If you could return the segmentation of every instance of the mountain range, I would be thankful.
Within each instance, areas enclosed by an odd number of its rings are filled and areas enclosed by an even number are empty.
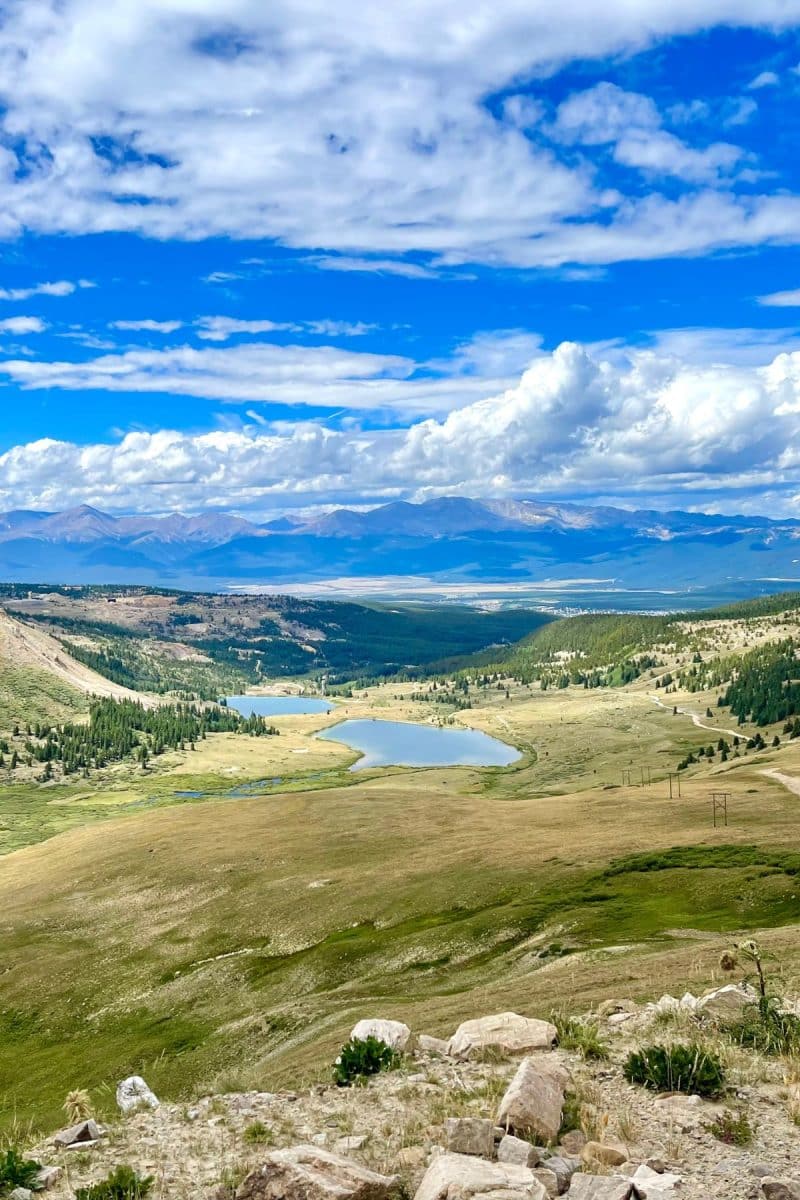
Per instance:
[[[0,579],[8,582],[137,583],[216,590],[237,584],[276,586],[335,579],[416,576],[438,583],[537,583],[554,579],[604,579],[626,589],[705,587],[757,580],[793,581],[800,577],[800,520],[617,508],[564,503],[446,497],[420,503],[394,502],[366,511],[340,509],[314,518],[285,517],[261,525],[227,513],[116,516],[85,505],[60,512],[14,510],[0,514]]]

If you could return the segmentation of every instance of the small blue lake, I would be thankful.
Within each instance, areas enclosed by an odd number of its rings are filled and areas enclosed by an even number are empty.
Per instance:
[[[264,716],[290,715],[324,713],[330,712],[333,706],[327,701],[318,697],[296,696],[256,696],[240,695],[227,697],[227,705],[246,717],[254,714]]]
[[[362,719],[345,721],[318,734],[320,738],[342,742],[363,755],[350,769],[354,771],[380,766],[508,766],[522,757],[518,750],[480,731],[438,727],[406,722]]]

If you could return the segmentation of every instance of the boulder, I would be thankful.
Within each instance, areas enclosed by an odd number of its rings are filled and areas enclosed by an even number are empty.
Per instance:
[[[56,1134],[52,1141],[55,1146],[61,1148],[70,1148],[74,1146],[84,1147],[94,1145],[103,1135],[103,1131],[92,1118],[80,1122]]]
[[[587,1139],[582,1130],[570,1130],[563,1135],[560,1140],[559,1147],[567,1156],[580,1156]]]
[[[468,1117],[452,1117],[445,1120],[445,1130],[447,1149],[453,1153],[478,1156],[490,1159],[494,1157],[494,1123],[489,1119]]]
[[[16,1186],[11,1192],[7,1193],[7,1200],[33,1200],[33,1193],[30,1189],[20,1186]]]
[[[139,1076],[131,1076],[120,1082],[116,1090],[116,1101],[119,1108],[124,1114],[134,1112],[141,1108],[157,1109],[161,1103],[146,1083],[144,1079]]]
[[[541,1161],[541,1154],[537,1147],[526,1140],[509,1134],[505,1134],[497,1147],[497,1158],[498,1162],[512,1163],[532,1168],[539,1165]]]
[[[557,1062],[528,1057],[522,1061],[501,1102],[497,1116],[497,1123],[518,1134],[533,1135],[548,1143],[556,1140],[561,1124],[565,1089],[569,1079],[565,1070]]]
[[[533,1170],[535,1176],[545,1187],[548,1197],[553,1198],[559,1196],[559,1183],[557,1175],[553,1171],[546,1167],[538,1167]]]
[[[663,1200],[680,1195],[682,1180],[679,1175],[664,1171],[658,1172],[645,1164],[641,1164],[632,1175],[631,1179],[635,1186],[637,1195],[652,1200]]]
[[[449,1042],[445,1039],[439,1038],[424,1034],[420,1034],[417,1040],[417,1047],[421,1052],[446,1056],[449,1051]]]
[[[631,1200],[636,1194],[630,1180],[621,1176],[597,1176],[583,1173],[574,1175],[567,1195],[569,1200]]]
[[[506,1197],[512,1197],[516,1200],[547,1200],[547,1193],[542,1183],[537,1180],[530,1169],[519,1165],[504,1163],[494,1163],[475,1157],[446,1153],[435,1158],[424,1175],[415,1196],[415,1200],[468,1200],[472,1198],[492,1196],[494,1200],[502,1200]]]
[[[251,1172],[235,1192],[235,1200],[385,1200],[399,1189],[398,1177],[380,1175],[351,1160],[313,1145],[299,1145],[271,1153],[260,1166]]]
[[[553,1155],[543,1161],[542,1166],[554,1174],[557,1180],[557,1190],[559,1195],[567,1193],[573,1176],[581,1167],[581,1160],[576,1157],[560,1155]]]
[[[581,1158],[584,1163],[597,1163],[607,1166],[619,1166],[628,1160],[628,1150],[620,1144],[594,1141],[587,1141],[581,1152]]]
[[[374,1018],[376,1019],[362,1019],[351,1029],[350,1039],[364,1041],[370,1036],[383,1042],[398,1053],[405,1053],[411,1046],[412,1036],[410,1028],[405,1024],[398,1021]]]
[[[722,1020],[734,1020],[741,1017],[746,1008],[758,1002],[757,993],[749,985],[732,983],[713,990],[703,995],[697,1002],[697,1012]]]
[[[466,1021],[459,1026],[449,1043],[449,1052],[452,1056],[463,1059],[479,1056],[485,1053],[495,1053],[501,1055],[513,1055],[541,1049],[550,1049],[556,1041],[557,1035],[556,1027],[548,1022],[521,1016],[512,1012],[507,1012]]]
[[[38,1172],[34,1183],[35,1191],[49,1190],[58,1182],[62,1174],[62,1167],[53,1165],[55,1166],[42,1166]]]
[[[767,1200],[800,1200],[800,1185],[794,1182],[773,1177],[762,1178],[761,1185],[762,1191]]]
[[[607,999],[599,1004],[596,1011],[598,1016],[602,1018],[606,1018],[616,1014],[622,1014],[633,1015],[638,1011],[637,1006],[631,999]]]

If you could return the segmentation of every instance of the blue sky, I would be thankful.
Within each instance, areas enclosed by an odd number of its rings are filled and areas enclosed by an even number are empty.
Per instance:
[[[0,136],[0,508],[61,508],[84,502],[115,511],[228,509],[255,517],[289,509],[449,494],[526,496],[800,515],[800,0],[766,0],[757,14],[740,0],[643,0],[637,5],[564,0],[556,23],[550,4],[500,0],[491,6],[430,0],[385,13],[297,0],[267,8],[254,0],[27,0],[3,5]]]

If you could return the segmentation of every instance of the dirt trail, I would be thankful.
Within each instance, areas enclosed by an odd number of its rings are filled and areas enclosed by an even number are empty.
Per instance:
[[[742,736],[740,732],[708,724],[703,721],[695,714],[679,706],[664,703],[657,697],[651,694],[650,698],[655,704],[663,709],[668,710],[676,708],[678,713],[689,716],[695,726],[712,732],[716,732],[731,737]]]
[[[790,791],[800,796],[800,777],[788,775],[775,768],[769,768],[761,771],[760,773],[766,776],[773,778],[782,784]]]
[[[142,700],[147,705],[155,702],[136,692],[110,681],[71,657],[61,644],[49,634],[18,621],[0,607],[0,658],[14,668],[41,670],[53,675],[83,693],[119,699],[125,698]]]

